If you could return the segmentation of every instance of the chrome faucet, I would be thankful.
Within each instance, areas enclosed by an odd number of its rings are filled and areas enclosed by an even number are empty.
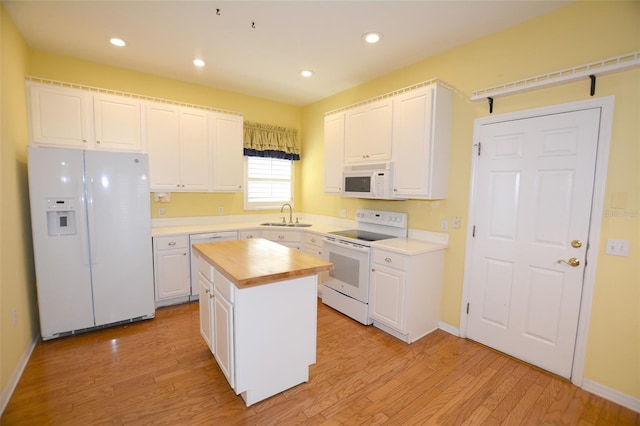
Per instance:
[[[288,203],[286,203],[282,205],[281,210],[281,214],[284,210],[285,206],[288,206],[290,211],[290,214],[289,223],[293,223],[292,216],[292,208],[290,204]]]

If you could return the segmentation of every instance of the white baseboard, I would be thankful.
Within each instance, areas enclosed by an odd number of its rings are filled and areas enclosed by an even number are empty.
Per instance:
[[[582,388],[587,391],[632,410],[640,414],[640,399],[628,395],[613,389],[587,379],[583,379],[583,383]]]
[[[459,330],[458,328],[448,324],[447,323],[439,322],[439,328],[444,331],[449,333],[457,337],[460,337]]]
[[[39,339],[39,335],[35,335],[32,341],[24,351],[20,359],[9,380],[3,389],[0,395],[0,416],[3,413],[21,377],[35,347]]]

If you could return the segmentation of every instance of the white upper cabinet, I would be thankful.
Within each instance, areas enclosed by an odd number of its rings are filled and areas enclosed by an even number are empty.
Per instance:
[[[99,95],[93,95],[94,121],[96,150],[123,151],[142,152],[141,122],[141,110],[140,101],[134,99],[121,96]]]
[[[243,188],[243,117],[238,115],[215,113],[210,113],[208,117],[209,133],[210,142],[213,152],[213,167],[212,171],[213,179],[213,191],[220,192],[241,192]]]
[[[211,149],[207,135],[207,112],[199,110],[185,108],[181,108],[180,115],[180,138],[181,180],[182,190],[189,191],[209,191],[211,188]]]
[[[442,86],[433,84],[428,86],[401,94],[393,98],[394,117],[393,122],[394,196],[401,198],[424,199],[446,199],[449,164],[452,102],[452,91]]]
[[[146,129],[147,148],[149,153],[150,175],[150,187],[152,191],[190,191],[197,192],[210,190],[210,182],[211,158],[209,142],[207,136],[207,121],[206,112],[198,110],[156,103],[151,103],[146,106]]]
[[[393,114],[393,101],[390,97],[363,105],[346,111],[345,128],[345,164],[357,164],[387,161],[391,159]]]
[[[340,194],[342,191],[342,177],[344,158],[345,126],[345,112],[339,112],[325,116],[324,123],[324,193],[336,193]]]
[[[147,104],[145,113],[147,145],[149,156],[150,189],[160,191],[172,191],[180,189],[180,148],[179,109],[168,105],[156,104]]]
[[[37,145],[95,150],[143,152],[141,110],[140,102],[133,98],[95,93],[84,90],[39,83],[27,82],[30,129],[30,143]]]
[[[82,90],[66,88],[49,85],[27,82],[30,130],[30,143],[38,145],[55,146],[59,147],[88,149],[93,146],[91,119],[91,93]]]

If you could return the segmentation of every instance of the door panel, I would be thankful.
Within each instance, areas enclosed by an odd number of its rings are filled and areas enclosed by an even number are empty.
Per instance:
[[[487,124],[480,129],[481,150],[474,177],[478,189],[472,202],[475,207],[475,236],[472,240],[467,333],[473,339],[565,377],[570,378],[584,273],[584,261],[588,244],[573,249],[570,240],[588,241],[588,236],[600,118],[600,108]],[[580,265],[574,266],[559,262],[574,257],[580,259]]]

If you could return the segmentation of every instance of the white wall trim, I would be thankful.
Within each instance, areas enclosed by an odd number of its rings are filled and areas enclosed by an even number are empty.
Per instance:
[[[591,248],[587,251],[586,260],[588,266],[585,270],[582,295],[571,378],[571,382],[577,386],[583,387],[583,378],[587,346],[588,334],[594,290],[602,221],[604,209],[604,201],[613,117],[614,95],[586,100],[479,118],[474,120],[474,132],[470,147],[473,153],[480,130],[483,125],[506,121],[530,118],[543,115],[556,114],[574,111],[597,108],[601,108],[601,120],[596,163],[595,176],[589,233],[589,244]],[[466,338],[467,322],[466,307],[469,297],[471,251],[473,246],[472,236],[472,230],[475,214],[475,204],[474,200],[476,196],[475,177],[477,166],[477,156],[472,154],[472,167],[470,189],[467,236],[465,254],[465,260],[460,317],[460,336]]]
[[[460,337],[459,329],[449,324],[443,322],[439,322],[439,329],[443,330],[444,331],[457,337]]]
[[[587,391],[625,407],[638,413],[640,413],[640,399],[638,399],[613,389],[587,379],[584,379],[582,388]]]
[[[23,373],[36,345],[39,340],[39,336],[35,335],[32,341],[24,351],[17,365],[7,383],[0,394],[0,416],[3,413]]]

